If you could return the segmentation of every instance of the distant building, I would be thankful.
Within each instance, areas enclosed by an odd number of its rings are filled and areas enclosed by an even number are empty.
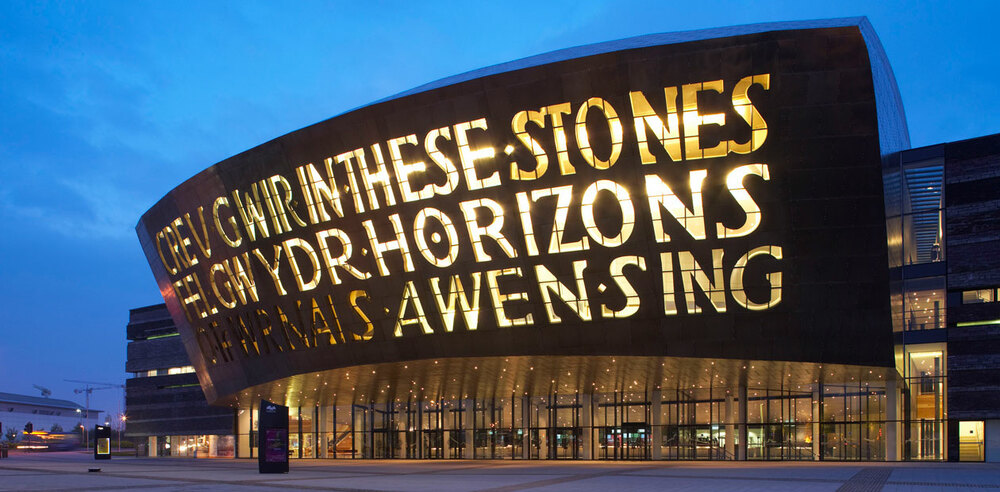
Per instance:
[[[131,310],[126,334],[128,339],[126,369],[132,376],[126,380],[126,437],[134,441],[141,456],[234,457],[234,414],[231,408],[209,407],[177,331],[164,304],[160,304]]]
[[[83,405],[67,400],[7,393],[0,392],[0,422],[3,426],[4,435],[10,429],[17,429],[19,439],[23,434],[25,426],[30,421],[35,431],[50,431],[56,424],[66,432],[70,432],[79,425],[84,425],[89,429],[103,421],[100,417],[102,410],[88,409]]]

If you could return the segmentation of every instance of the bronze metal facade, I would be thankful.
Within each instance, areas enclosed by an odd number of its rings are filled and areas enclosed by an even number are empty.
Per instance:
[[[884,407],[886,381],[896,381],[882,165],[909,143],[894,80],[870,26],[861,18],[643,37],[544,55],[437,82],[296,131],[218,163],[175,188],[146,213],[137,225],[138,236],[209,402],[247,409],[260,397],[301,408],[344,405],[398,405],[402,402],[550,396],[728,387],[746,405],[748,388],[783,393],[797,387],[807,400],[827,384],[855,387],[837,394],[865,394],[864,382],[875,382]]]

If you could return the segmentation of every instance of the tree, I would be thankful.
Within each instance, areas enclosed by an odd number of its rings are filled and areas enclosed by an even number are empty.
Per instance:
[[[13,443],[17,438],[19,431],[13,427],[9,427],[4,431],[4,436],[7,440],[9,442]]]
[[[51,433],[62,433],[65,431],[64,430],[59,423],[54,423],[51,427],[49,431]]]

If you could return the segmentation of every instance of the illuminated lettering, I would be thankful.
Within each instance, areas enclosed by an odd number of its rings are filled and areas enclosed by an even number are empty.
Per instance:
[[[228,235],[223,227],[219,209],[224,206],[229,209],[229,203],[226,196],[219,196],[213,203],[213,212],[214,222],[216,229],[223,240],[228,246],[235,248],[239,247],[242,243],[242,236],[240,232],[234,216],[230,215],[227,221],[235,237],[235,240]]]
[[[240,262],[239,256],[234,256],[228,261],[223,263],[227,275],[241,304],[246,305],[249,299],[255,302],[259,302],[259,298],[253,277],[253,273],[250,264],[249,254],[245,252],[241,254],[244,262]]]
[[[713,91],[720,94],[724,89],[724,84],[722,80],[716,80],[701,83],[685,84],[682,88],[683,112],[683,129],[685,145],[685,156],[687,160],[725,156],[727,152],[727,141],[721,141],[717,146],[703,149],[700,145],[699,126],[716,125],[721,126],[725,125],[725,113],[703,114],[699,112],[697,98],[699,92]]]
[[[578,260],[573,262],[573,266],[578,294],[574,293],[557,279],[548,268],[542,265],[535,265],[535,272],[538,279],[540,291],[549,322],[553,324],[561,323],[561,319],[554,311],[551,295],[553,293],[583,321],[588,321],[592,320],[583,274],[587,264],[586,260]]]
[[[759,256],[769,256],[777,260],[782,260],[782,249],[778,246],[761,246],[751,250],[738,259],[731,273],[730,282],[732,295],[737,304],[749,310],[756,311],[766,310],[781,302],[782,275],[780,271],[768,273],[765,276],[770,288],[770,295],[767,301],[762,303],[757,303],[749,300],[744,289],[744,276],[745,268],[750,259]]]
[[[320,307],[315,298],[312,298],[310,304],[310,310],[311,330],[318,339],[320,335],[325,335],[325,340],[328,345],[336,345],[337,341],[323,311]],[[344,342],[342,332],[341,335],[341,341]]]
[[[751,132],[750,138],[747,142],[739,143],[734,140],[728,142],[729,152],[745,154],[755,151],[761,147],[767,136],[767,128],[766,123],[755,106],[751,102],[748,95],[749,90],[752,85],[759,85],[765,90],[769,90],[770,74],[761,74],[742,78],[734,87],[732,97],[733,107],[736,113],[750,126]]]
[[[373,144],[371,148],[376,167],[374,172],[370,172],[362,151],[358,159],[359,171],[367,193],[371,210],[376,210],[380,208],[380,204],[377,196],[375,192],[377,185],[381,185],[387,206],[393,206],[397,203],[391,186],[391,178],[384,161],[383,155],[379,144]]]
[[[231,309],[237,306],[236,296],[230,281],[228,277],[223,277],[222,284],[229,296],[223,296],[219,289],[219,285],[216,281],[216,273],[225,273],[226,267],[224,263],[229,260],[224,260],[224,262],[212,265],[209,276],[210,283],[214,294],[221,304],[227,308]]]
[[[196,256],[190,254],[187,248],[192,244],[190,239],[182,234],[180,228],[184,225],[181,217],[177,217],[171,224],[169,231],[174,234],[176,241],[174,244],[173,249],[180,254],[185,268],[198,264],[198,260]]]
[[[467,133],[473,129],[487,130],[487,123],[484,117],[473,121],[460,123],[454,126],[456,139],[458,146],[460,159],[464,172],[467,188],[472,191],[501,185],[499,172],[495,171],[488,177],[480,180],[476,171],[476,162],[493,158],[495,154],[493,147],[482,147],[475,149],[471,148]]]
[[[443,138],[447,140],[451,139],[450,127],[444,127],[432,130],[426,135],[424,142],[425,149],[428,155],[437,167],[445,173],[447,182],[443,185],[432,184],[432,190],[435,195],[447,195],[453,192],[457,188],[460,181],[460,174],[451,159],[446,156],[440,151],[437,143],[438,139]]]
[[[581,213],[583,222],[588,235],[597,243],[606,247],[619,247],[629,240],[634,229],[635,221],[635,213],[633,205],[627,190],[616,182],[608,180],[598,180],[590,185],[584,192]],[[598,191],[607,191],[612,193],[615,198],[614,202],[618,205],[622,216],[622,223],[617,235],[609,237],[604,235],[597,226],[593,210]]]
[[[544,108],[544,113],[548,115],[552,124],[553,136],[557,153],[557,158],[562,176],[575,174],[575,168],[570,162],[566,135],[563,123],[563,116],[571,114],[572,112],[570,103],[564,103],[551,105]]]
[[[333,284],[336,285],[343,283],[337,273],[336,268],[340,268],[357,279],[364,280],[371,278],[371,274],[367,272],[362,272],[346,262],[351,258],[353,251],[353,247],[349,238],[345,232],[339,229],[333,228],[327,230],[321,231],[316,234],[316,238],[319,245],[319,254],[321,255],[330,277]],[[340,243],[342,252],[339,256],[333,257],[328,240],[330,238],[334,238]]]
[[[219,310],[207,303],[207,298],[197,275],[193,274],[189,274],[173,284],[177,296],[181,301],[189,321],[193,322],[195,317],[200,318],[205,318],[212,314],[217,314]],[[193,309],[194,316],[190,315]]]
[[[435,194],[430,185],[426,185],[420,190],[416,192],[412,191],[409,180],[409,175],[417,173],[423,173],[426,169],[425,163],[421,161],[406,163],[403,160],[400,146],[408,144],[416,146],[419,142],[413,133],[404,137],[395,138],[388,141],[388,145],[390,156],[399,186],[403,202],[409,202],[431,198]]]
[[[306,241],[300,238],[291,238],[281,242],[283,247],[298,288],[300,292],[311,290],[317,287],[321,279],[321,270],[319,260],[314,248]],[[297,259],[293,252],[293,248],[297,248],[305,253],[311,264],[312,277],[309,281],[305,281]]]
[[[375,256],[378,269],[381,276],[389,276],[390,272],[384,258],[385,253],[391,251],[400,251],[403,259],[404,269],[407,273],[414,271],[414,266],[406,238],[402,226],[399,214],[393,214],[388,217],[394,233],[395,239],[384,242],[379,242],[377,236],[372,220],[365,220],[362,224],[369,238],[370,244]]]
[[[641,164],[651,164],[656,163],[656,158],[650,150],[647,141],[647,130],[653,134],[672,161],[678,162],[683,160],[681,148],[681,137],[677,106],[677,87],[664,87],[666,107],[666,125],[663,120],[654,110],[643,93],[635,90],[629,94],[632,112],[634,116],[634,124]]]
[[[459,203],[465,217],[466,224],[473,247],[474,254],[477,262],[491,261],[493,257],[487,254],[483,246],[482,237],[492,238],[505,254],[510,258],[516,258],[516,252],[510,242],[504,237],[502,230],[504,219],[502,207],[496,201],[489,199],[479,199]],[[479,226],[476,210],[487,209],[492,216],[490,223],[485,226]]]
[[[178,273],[179,269],[177,266],[176,259],[172,264],[168,262],[162,248],[161,243],[166,241],[166,232],[165,234],[166,227],[157,233],[155,237],[155,242],[158,254],[162,263],[169,274],[174,275]],[[168,251],[169,249],[169,243],[168,245]]]
[[[364,161],[364,148],[359,148],[350,152],[346,152],[335,156],[336,162],[344,165],[348,177],[349,185],[349,190],[357,213],[361,213],[365,212],[365,207],[363,201],[362,188],[359,184],[355,172],[353,162],[360,162]],[[367,169],[366,164],[363,168]]]
[[[349,295],[349,301],[352,308],[365,325],[365,332],[360,335],[355,335],[355,339],[366,340],[372,339],[374,335],[374,326],[370,319],[362,309],[358,303],[358,300],[363,298],[370,301],[370,298],[365,290],[352,290]]]
[[[526,250],[529,256],[537,256],[539,252],[535,238],[533,224],[531,216],[531,203],[526,192],[517,192],[515,197],[519,212],[519,216],[525,241]]]
[[[299,319],[299,325],[294,324],[280,307],[276,305],[275,309],[278,315],[283,334],[292,350],[295,350],[303,345],[308,348],[313,346],[313,340],[311,340],[307,333],[304,333],[305,327],[302,323],[301,316],[296,314]],[[300,331],[299,326],[302,326],[303,330]]]
[[[689,172],[689,188],[691,192],[692,209],[688,209],[674,193],[666,183],[656,175],[645,175],[646,192],[649,202],[653,226],[653,236],[656,241],[661,243],[670,241],[670,236],[665,233],[661,218],[661,208],[666,210],[696,240],[706,239],[706,231],[702,197],[702,187],[707,174],[707,170],[694,170]]]
[[[256,241],[258,227],[262,238],[267,238],[270,236],[259,192],[258,183],[254,182],[251,187],[252,197],[249,191],[244,193],[244,200],[241,200],[239,190],[233,190],[232,195],[238,212],[243,222],[248,238],[252,241]]]
[[[455,325],[456,312],[461,311],[467,330],[472,331],[476,330],[478,326],[480,306],[481,272],[472,272],[471,276],[473,281],[472,296],[472,301],[470,302],[459,275],[454,275],[450,278],[449,293],[446,301],[440,290],[440,278],[436,277],[430,279],[429,283],[446,332],[452,332]]]
[[[201,252],[206,259],[210,259],[212,253],[209,235],[207,228],[207,223],[204,216],[204,207],[200,205],[197,209],[197,213],[201,224],[201,234],[199,237],[198,230],[194,226],[192,222],[190,213],[185,213],[184,217],[188,228],[191,232]]]
[[[281,254],[283,248],[279,245],[274,245],[274,257],[273,264],[266,259],[258,248],[254,248],[253,252],[258,259],[269,273],[273,281],[275,288],[279,295],[286,295],[287,293],[280,281],[279,274],[280,265],[279,261]]]
[[[333,158],[325,158],[324,162],[327,177],[324,179],[312,163],[295,168],[306,203],[306,207],[311,224],[316,224],[329,221],[333,218],[327,210],[328,205],[337,217],[344,218],[343,208],[332,168],[333,164]]]
[[[427,261],[438,268],[444,268],[452,265],[457,258],[459,250],[458,233],[456,228],[451,220],[446,214],[435,208],[428,207],[420,210],[414,219],[414,235],[418,250]],[[436,220],[445,231],[445,236],[447,240],[447,254],[442,258],[437,258],[430,249],[426,239],[425,227],[428,217]],[[439,233],[435,232],[431,236],[432,241],[440,244],[442,239]]]
[[[701,313],[701,308],[695,303],[694,283],[708,296],[710,303],[716,312],[722,313],[726,312],[725,290],[722,265],[723,255],[723,249],[712,249],[712,276],[711,280],[689,251],[680,251],[677,255],[685,293],[687,313]]]
[[[540,111],[534,111],[526,110],[516,113],[511,122],[511,128],[519,142],[532,153],[535,159],[535,165],[532,170],[526,171],[520,168],[516,162],[511,162],[511,180],[532,180],[540,178],[548,169],[548,157],[541,144],[530,135],[526,129],[528,121],[533,123],[540,128],[544,128],[546,111],[543,107]]]
[[[638,312],[641,303],[640,296],[624,274],[625,266],[634,265],[644,272],[646,269],[645,257],[631,255],[619,257],[612,260],[609,269],[612,279],[621,291],[625,298],[625,304],[622,309],[618,310],[611,309],[605,304],[601,303],[601,313],[603,318],[616,318],[620,319],[629,317]]]
[[[235,316],[226,316],[225,321],[228,326],[230,331],[237,334],[240,342],[239,348],[241,348],[244,355],[260,355],[260,349],[257,340],[257,334],[247,326],[241,316],[237,315]]]
[[[552,234],[550,238],[548,253],[553,254],[563,252],[583,251],[589,249],[589,242],[586,236],[574,242],[564,242],[564,235],[572,198],[572,184],[558,187],[533,190],[531,194],[532,200],[537,202],[540,198],[551,196],[557,197]]]
[[[745,214],[744,222],[739,228],[731,229],[720,223],[716,224],[718,238],[730,238],[747,236],[757,229],[761,221],[761,210],[743,185],[744,178],[749,175],[760,176],[764,181],[769,181],[769,173],[767,164],[750,164],[737,167],[728,173],[726,180],[728,190]]]
[[[672,256],[672,252],[661,252],[660,257],[662,277],[662,284],[664,311],[664,315],[673,315],[677,314],[677,310],[675,297],[674,278]]]
[[[508,302],[523,301],[528,302],[528,297],[527,292],[501,293],[498,284],[498,278],[505,276],[513,276],[522,277],[522,271],[521,267],[515,267],[498,270],[490,270],[486,272],[487,283],[491,298],[494,308],[494,312],[498,327],[505,328],[515,326],[524,326],[533,324],[533,317],[531,313],[527,313],[524,317],[516,318],[511,318],[507,315],[504,303]]]
[[[417,324],[421,326],[424,334],[433,334],[433,331],[427,321],[420,298],[413,281],[407,281],[405,285],[394,330],[394,336],[399,337],[403,336],[402,329],[406,326]],[[406,313],[411,302],[415,313],[416,317],[410,318],[406,318]]]
[[[290,215],[293,221],[301,227],[306,227],[306,222],[300,218],[298,213],[293,206],[294,198],[292,194],[292,188],[289,182],[284,176],[278,174],[268,178],[267,183],[271,193],[277,218],[280,222],[285,231],[290,231],[291,227],[287,217]]]
[[[181,254],[179,246],[175,234],[171,225],[168,225],[163,228],[163,238],[166,243],[172,259],[173,259],[174,264],[178,270],[186,268],[189,266]]]
[[[576,116],[576,134],[577,144],[582,157],[590,166],[600,170],[608,169],[616,163],[620,155],[623,144],[623,132],[622,125],[615,110],[606,100],[596,97],[591,97],[578,110]],[[611,151],[607,160],[602,160],[595,155],[591,147],[587,127],[587,118],[590,113],[590,108],[598,108],[605,118],[610,132],[611,140]]]

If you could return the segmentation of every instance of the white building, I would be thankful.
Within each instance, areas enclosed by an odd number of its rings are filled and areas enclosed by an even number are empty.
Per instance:
[[[66,400],[7,393],[0,392],[0,422],[3,426],[3,434],[7,433],[8,429],[17,429],[19,438],[23,434],[25,426],[30,421],[33,425],[33,429],[37,431],[41,430],[48,431],[57,423],[64,431],[69,432],[76,426],[82,424],[91,430],[94,425],[105,422],[100,418],[101,410],[89,409],[82,405]]]

